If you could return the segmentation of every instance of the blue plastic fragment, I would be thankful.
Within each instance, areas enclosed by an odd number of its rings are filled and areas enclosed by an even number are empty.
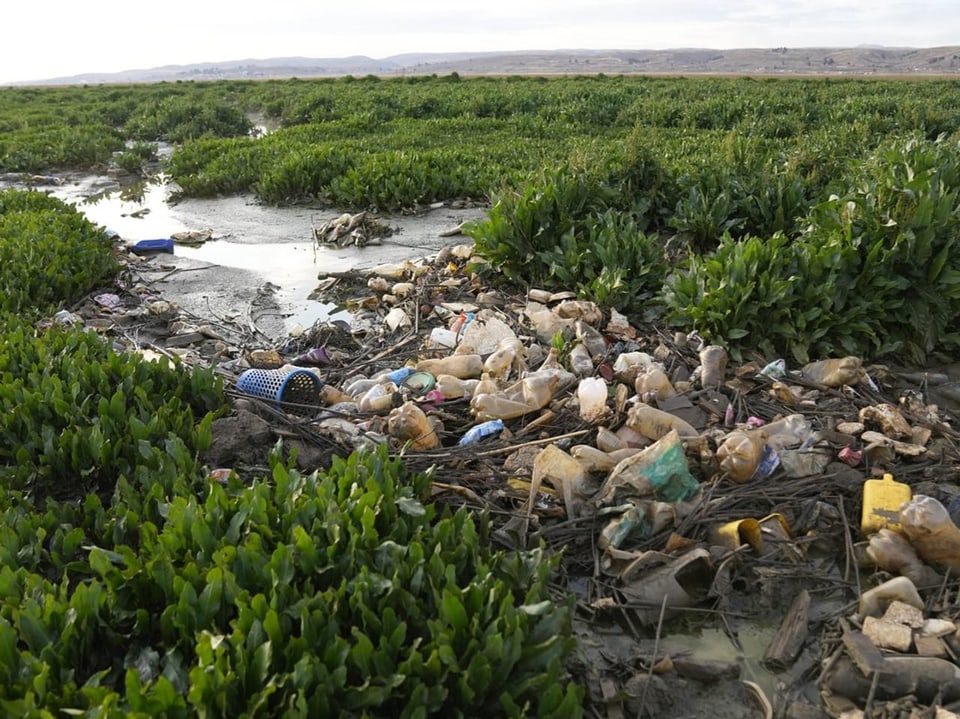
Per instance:
[[[150,239],[138,241],[129,248],[134,252],[139,253],[146,253],[150,252],[161,253],[174,253],[174,241],[168,237],[163,239]]]
[[[465,446],[476,442],[488,436],[501,432],[504,428],[504,422],[500,419],[495,419],[484,422],[473,427],[465,433],[458,443],[458,446]]]

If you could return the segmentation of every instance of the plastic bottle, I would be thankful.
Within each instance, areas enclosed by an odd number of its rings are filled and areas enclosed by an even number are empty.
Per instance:
[[[581,320],[575,320],[575,326],[576,336],[587,349],[592,356],[596,356],[605,355],[607,348],[607,343],[602,333],[591,325]]]
[[[777,449],[799,446],[808,441],[815,439],[816,435],[809,420],[803,414],[795,413],[775,421],[762,425],[767,438],[767,444]]]
[[[579,384],[577,390],[580,417],[587,422],[594,423],[603,418],[607,413],[607,405],[608,391],[606,382],[600,377],[584,378]]]
[[[720,465],[720,469],[736,482],[744,483],[753,477],[762,459],[765,446],[764,436],[761,431],[735,430],[728,434],[718,448],[716,455]]]
[[[517,418],[536,410],[540,409],[521,401],[509,399],[499,394],[477,394],[471,400],[471,407],[477,419],[482,421],[494,419],[500,419],[507,420]]]
[[[943,578],[932,568],[921,561],[912,545],[902,534],[887,528],[882,528],[878,531],[870,535],[866,553],[876,566],[894,575],[901,575],[909,579],[916,587],[925,588],[939,585]]]
[[[552,400],[560,382],[560,376],[556,374],[530,374],[521,381],[522,395],[524,403],[535,409],[543,408]]]
[[[429,346],[441,348],[452,349],[456,347],[458,338],[457,333],[445,328],[437,327],[431,331],[429,338]]]
[[[524,354],[524,347],[521,341],[515,337],[505,338],[499,342],[497,350],[488,356],[483,365],[484,372],[489,373],[491,377],[496,378],[504,377],[510,374],[511,370],[516,369],[519,374],[522,369]]]
[[[643,436],[653,440],[657,440],[664,436],[672,429],[676,429],[681,438],[694,438],[699,436],[698,430],[684,420],[676,416],[642,403],[638,403],[629,410],[626,423],[629,427]]]
[[[491,394],[497,393],[500,389],[499,385],[495,381],[488,372],[483,372],[475,388],[474,395]]]
[[[391,382],[385,382],[371,387],[361,396],[358,402],[358,409],[362,412],[384,413],[393,408],[394,404],[394,396],[398,390],[397,386]]]
[[[458,446],[463,446],[475,443],[486,437],[502,432],[505,427],[504,423],[502,419],[493,419],[474,426],[467,431],[458,442]]]
[[[482,372],[483,362],[479,354],[465,354],[463,355],[452,355],[444,358],[421,360],[416,366],[416,371],[428,372],[436,377],[441,374],[446,374],[463,379],[474,378],[479,378]]]
[[[354,398],[331,385],[325,384],[320,391],[320,399],[323,404],[328,406],[343,402],[353,402]]]
[[[555,347],[551,347],[548,351],[547,355],[543,362],[537,371],[544,370],[562,369],[562,366],[559,361],[559,352]]]
[[[854,356],[822,360],[805,365],[802,369],[802,374],[805,379],[830,387],[839,387],[845,385],[854,385],[860,382],[865,376],[861,359]]]
[[[392,410],[388,418],[388,431],[391,436],[405,442],[409,442],[410,449],[417,451],[424,451],[436,448],[441,444],[435,429],[426,414],[413,402],[408,401],[401,406]]]
[[[448,374],[441,374],[436,377],[435,389],[438,389],[442,394],[445,400],[458,399],[467,396],[472,396],[479,382],[478,380],[464,380]]]
[[[946,508],[935,498],[925,495],[915,495],[910,501],[902,506],[899,517],[902,530],[922,560],[930,564],[939,565],[955,570],[960,570],[960,529],[953,523]]]
[[[569,361],[572,372],[579,377],[583,377],[592,376],[594,372],[594,366],[592,357],[589,351],[583,343],[575,345],[570,351],[569,356]]]
[[[663,370],[655,366],[650,366],[640,372],[637,376],[634,385],[637,394],[644,402],[649,397],[658,401],[677,395],[676,390]]]
[[[900,601],[920,609],[924,609],[924,603],[912,581],[906,577],[900,576],[889,580],[878,586],[863,592],[860,597],[858,611],[859,617],[878,616],[885,612],[890,603],[894,601]]]
[[[372,378],[378,381],[389,381],[399,385],[402,382],[416,371],[414,367],[409,366],[405,366],[394,370],[383,372],[376,375]]]
[[[598,428],[596,443],[597,448],[605,452],[610,452],[626,448],[627,444],[611,430],[604,426]]]
[[[699,354],[702,369],[700,379],[702,388],[716,388],[723,382],[728,360],[728,355],[726,350],[722,346],[716,345],[709,345],[701,350]]]
[[[614,376],[619,381],[632,386],[634,385],[638,374],[649,367],[655,365],[653,358],[649,354],[642,352],[633,352],[621,353],[614,362],[613,367]]]

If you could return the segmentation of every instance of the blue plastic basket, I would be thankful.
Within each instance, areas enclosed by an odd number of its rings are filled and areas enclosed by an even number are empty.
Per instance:
[[[248,395],[275,402],[276,409],[297,413],[307,413],[319,404],[319,393],[323,384],[319,377],[311,371],[299,369],[292,371],[280,370],[248,369],[238,377],[237,388]],[[286,410],[282,403],[290,403],[290,407]],[[294,405],[306,405],[301,407]]]

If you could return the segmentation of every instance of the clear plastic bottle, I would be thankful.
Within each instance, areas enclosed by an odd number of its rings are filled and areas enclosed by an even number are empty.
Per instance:
[[[385,413],[394,407],[394,397],[398,390],[397,386],[391,382],[384,382],[370,387],[360,398],[358,402],[358,409],[363,412]]]
[[[780,449],[799,446],[808,441],[817,439],[815,433],[810,422],[804,415],[796,413],[763,425],[762,428],[766,435],[766,443],[775,449]]]
[[[920,558],[926,562],[960,571],[960,529],[954,524],[945,506],[935,498],[925,495],[917,494],[900,509],[900,522],[903,532],[913,546]]]
[[[577,388],[577,395],[579,406],[579,411],[581,418],[590,423],[595,423],[607,415],[607,409],[608,390],[606,382],[600,376],[582,379]]]
[[[428,372],[436,377],[441,374],[448,374],[462,379],[477,378],[481,376],[483,365],[482,356],[475,354],[465,354],[461,355],[453,355],[442,358],[421,360],[416,367],[416,371]]]
[[[518,338],[510,337],[500,341],[497,350],[488,356],[483,365],[484,372],[489,373],[491,377],[496,378],[506,377],[513,370],[517,370],[517,375],[523,369],[524,349],[522,342]]]
[[[592,357],[589,351],[585,345],[581,343],[574,346],[570,351],[568,358],[572,372],[579,377],[593,376],[595,370]]]
[[[701,373],[700,378],[702,387],[706,389],[712,388],[716,388],[723,382],[728,360],[728,354],[724,347],[717,345],[709,345],[701,350],[699,354],[701,365]]]
[[[479,381],[473,379],[465,380],[458,378],[448,374],[441,374],[436,377],[435,389],[439,390],[442,394],[445,400],[458,399],[467,396],[472,396]]]
[[[657,440],[664,436],[672,429],[676,430],[681,438],[694,438],[699,436],[699,432],[691,425],[681,418],[643,403],[638,403],[629,410],[626,423],[629,427],[641,435],[653,440]]]

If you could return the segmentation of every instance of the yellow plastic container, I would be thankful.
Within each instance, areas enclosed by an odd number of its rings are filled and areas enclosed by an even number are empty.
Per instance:
[[[901,531],[899,516],[901,506],[912,499],[912,492],[909,485],[895,481],[892,474],[886,472],[882,479],[872,479],[864,482],[863,491],[863,505],[861,523],[861,529],[864,535],[870,535],[885,527],[897,532]]]

